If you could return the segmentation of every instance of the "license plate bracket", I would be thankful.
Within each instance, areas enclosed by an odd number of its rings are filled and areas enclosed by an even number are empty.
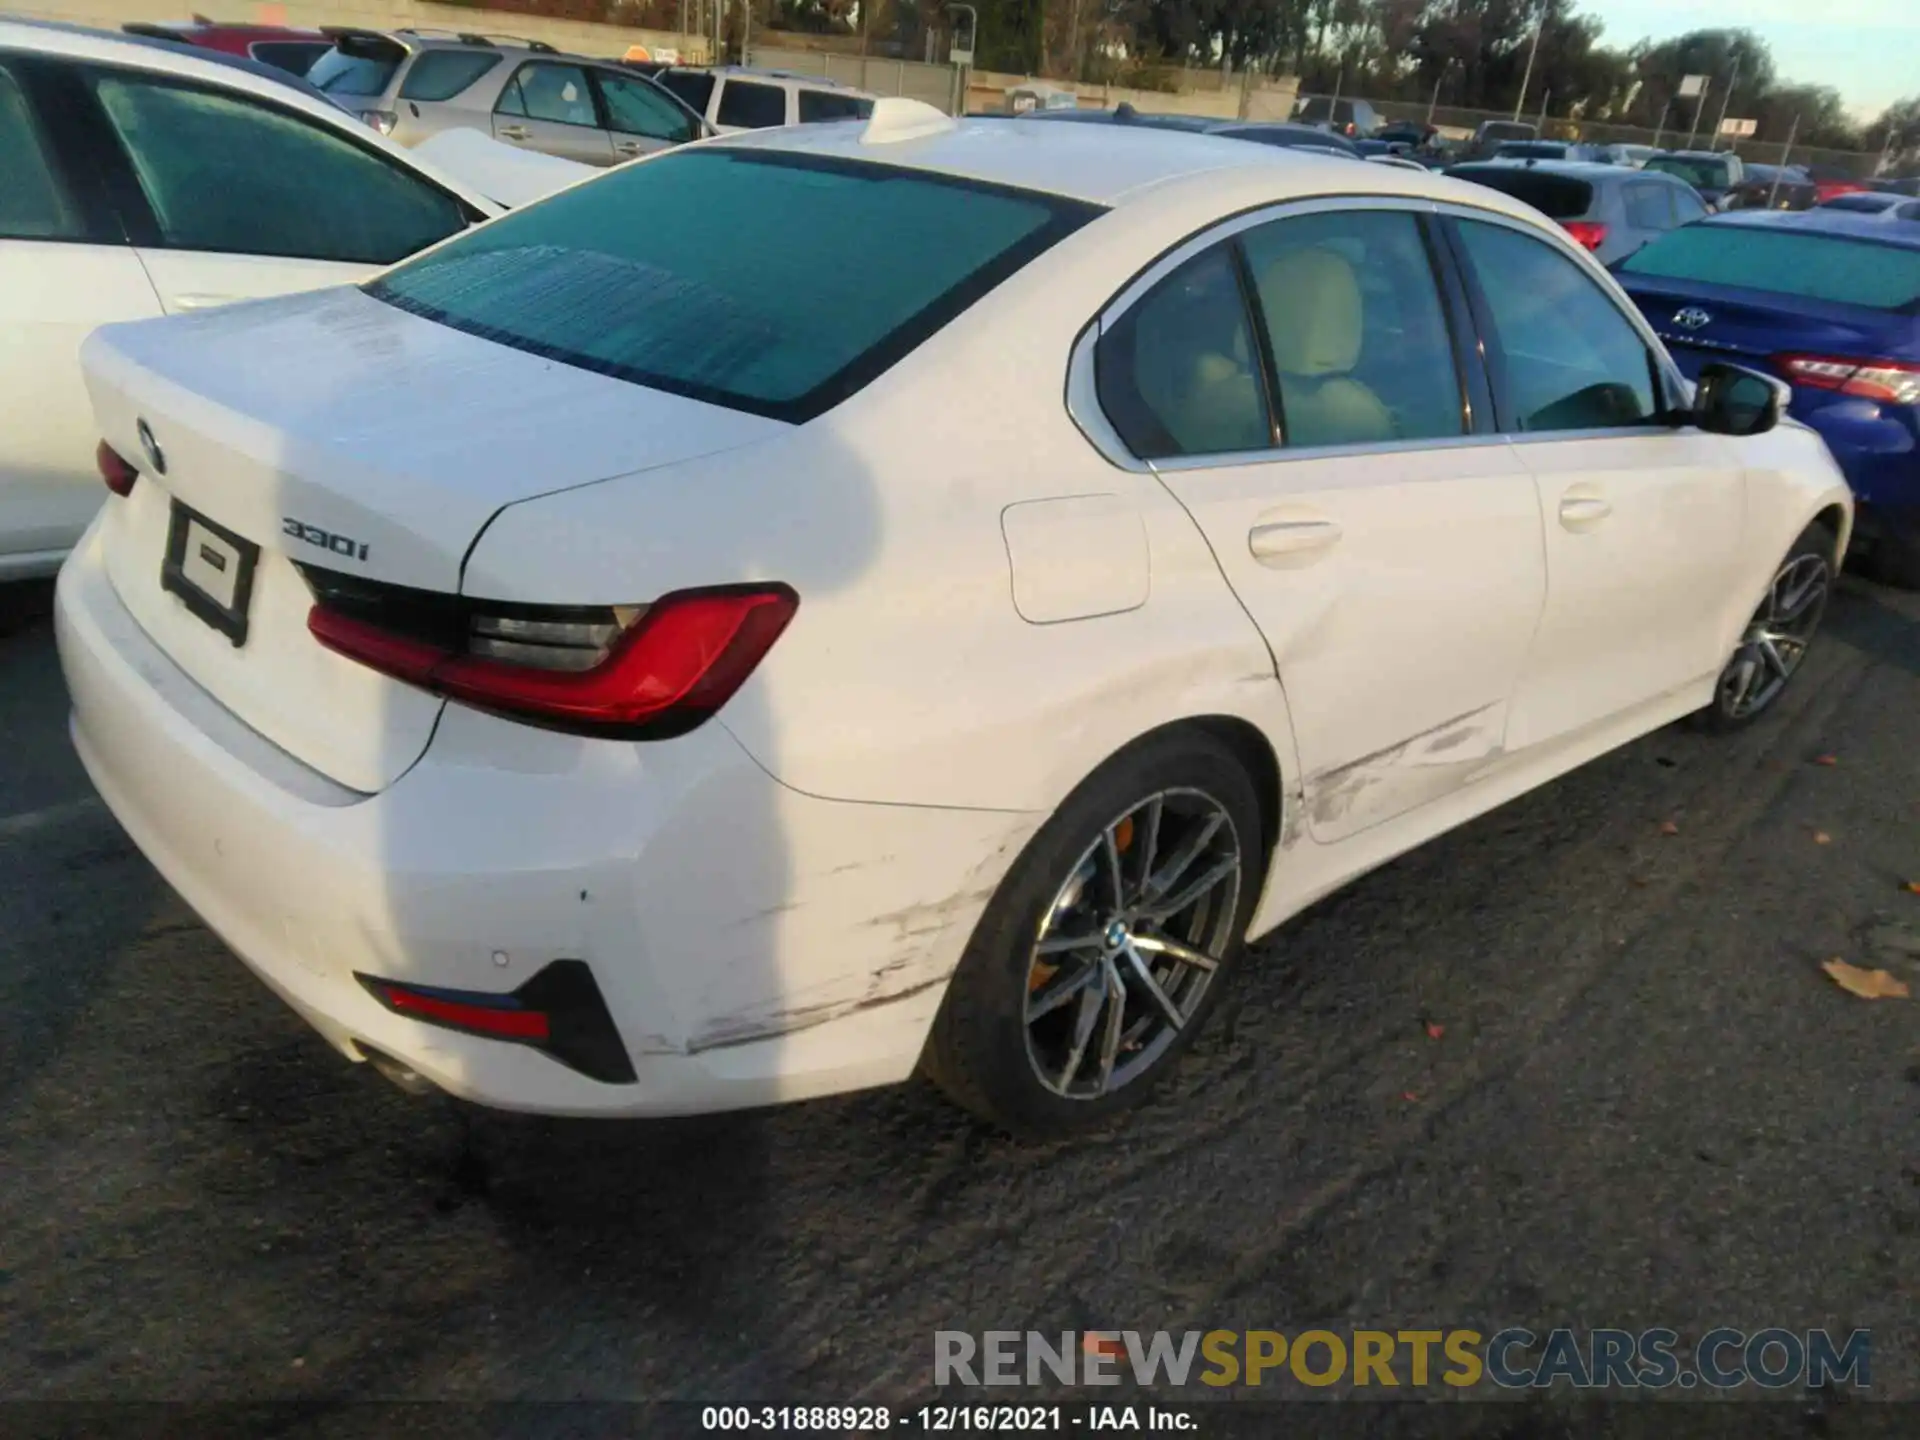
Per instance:
[[[260,547],[175,500],[172,504],[161,582],[164,589],[179,598],[190,612],[226,637],[236,649],[244,645],[248,635],[248,614]]]

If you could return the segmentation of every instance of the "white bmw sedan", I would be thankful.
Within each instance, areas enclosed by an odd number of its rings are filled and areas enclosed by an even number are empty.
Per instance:
[[[1350,878],[1615,746],[1686,715],[1728,729],[1765,713],[1801,664],[1849,537],[1851,496],[1817,436],[1785,418],[1777,380],[1711,366],[1694,394],[1609,276],[1549,222],[1497,192],[1422,174],[1187,134],[962,120],[888,99],[869,121],[730,136],[634,164],[446,242],[360,286],[98,332],[84,350],[110,499],[61,575],[56,613],[79,753],[113,812],[169,881],[261,978],[347,1056],[488,1105],[557,1113],[660,1114],[756,1105],[930,1075],[956,1099],[1018,1133],[1061,1133],[1135,1102],[1193,1039],[1255,938]]]

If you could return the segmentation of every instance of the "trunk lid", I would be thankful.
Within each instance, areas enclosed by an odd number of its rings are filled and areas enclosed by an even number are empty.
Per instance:
[[[1769,359],[1784,352],[1860,356],[1902,353],[1906,346],[1901,336],[1913,324],[1909,318],[1865,308],[1696,281],[1667,284],[1630,273],[1616,275],[1689,379],[1696,378],[1700,365],[1718,359],[1776,372]]]
[[[372,794],[398,778],[426,748],[442,701],[334,654],[305,629],[312,598],[298,565],[315,565],[368,580],[442,593],[458,593],[465,554],[493,515],[512,502],[751,443],[789,427],[557,363],[438,325],[346,288],[98,330],[82,357],[102,436],[142,473],[130,496],[112,505],[103,523],[108,569],[117,592],[150,637],[201,685],[265,738],[339,783]]]

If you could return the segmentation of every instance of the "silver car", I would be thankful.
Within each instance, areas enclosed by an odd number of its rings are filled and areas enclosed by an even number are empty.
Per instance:
[[[1450,167],[1445,174],[1491,187],[1533,206],[1558,224],[1604,264],[1611,265],[1675,228],[1705,216],[1709,210],[1692,186],[1673,176],[1603,163],[1577,163],[1492,161]]]
[[[476,34],[408,29],[391,31],[327,28],[334,47],[314,61],[307,80],[380,132],[409,147],[450,129],[477,129],[505,143],[591,165],[604,166],[706,136],[711,128],[675,96],[648,77],[618,64],[560,53],[544,43]]]

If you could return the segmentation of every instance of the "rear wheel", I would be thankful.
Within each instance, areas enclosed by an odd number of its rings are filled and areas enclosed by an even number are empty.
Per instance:
[[[1779,566],[1765,596],[1748,625],[1718,681],[1712,703],[1696,716],[1702,728],[1723,733],[1746,726],[1772,706],[1797,672],[1823,616],[1833,583],[1835,536],[1817,523],[1802,533]]]
[[[1026,848],[990,903],[953,978],[927,1047],[922,1068],[958,1103],[1015,1134],[1043,1136],[1084,1129],[1139,1101],[1201,1027],[1238,955],[1264,870],[1259,803],[1248,773],[1229,749],[1204,731],[1183,729],[1159,734],[1121,753],[1077,789]]]

